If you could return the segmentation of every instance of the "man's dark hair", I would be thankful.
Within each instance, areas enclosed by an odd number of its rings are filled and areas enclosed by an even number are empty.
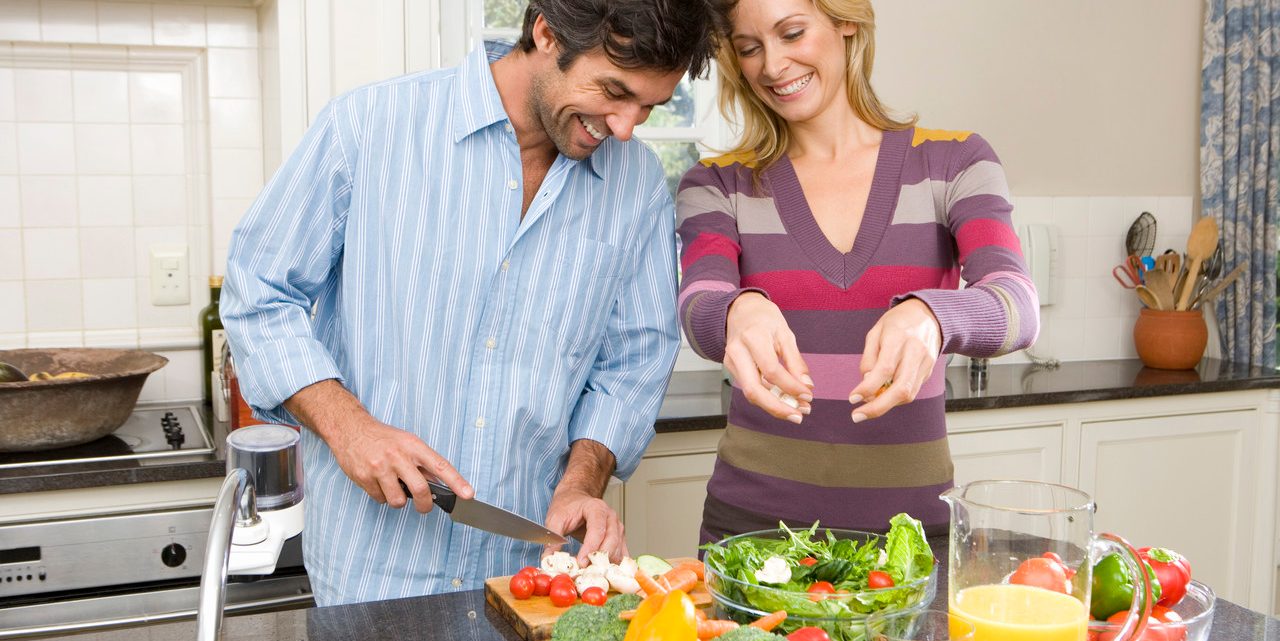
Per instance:
[[[525,53],[535,48],[532,32],[534,23],[540,14],[544,17],[560,48],[557,64],[561,70],[566,70],[578,56],[600,47],[615,65],[628,69],[687,70],[691,77],[699,77],[708,67],[708,62],[713,55],[712,13],[707,0],[531,0],[525,12],[522,34],[516,46]]]

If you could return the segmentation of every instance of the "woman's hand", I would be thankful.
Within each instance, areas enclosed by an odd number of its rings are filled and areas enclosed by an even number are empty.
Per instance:
[[[748,401],[775,417],[799,424],[811,408],[813,382],[798,349],[795,338],[778,307],[758,292],[745,292],[731,304],[728,312],[724,364],[742,390]]]
[[[867,335],[860,367],[864,379],[852,390],[849,401],[855,406],[852,416],[854,423],[881,416],[894,407],[914,401],[924,382],[931,374],[941,349],[941,331],[937,318],[921,299],[911,298],[895,306],[885,313]]]

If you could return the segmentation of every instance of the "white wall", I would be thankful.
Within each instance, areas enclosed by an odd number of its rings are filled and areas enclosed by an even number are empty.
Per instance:
[[[1198,173],[1201,1],[1192,0],[1076,0],[1067,3],[1044,0],[920,0],[905,2],[878,1],[877,54],[873,82],[882,99],[897,110],[919,113],[922,127],[977,131],[990,141],[1004,164],[1015,200],[1015,222],[1057,225],[1061,240],[1055,283],[1057,302],[1042,309],[1042,333],[1035,350],[1039,355],[1071,360],[1135,357],[1131,333],[1140,305],[1133,293],[1121,289],[1111,277],[1111,268],[1122,260],[1124,232],[1141,211],[1151,211],[1160,220],[1156,254],[1167,248],[1185,250],[1185,240],[1198,206]],[[1020,362],[1027,357],[1018,353],[1003,360]],[[1216,355],[1216,339],[1211,338],[1209,352]]]
[[[248,6],[73,0],[5,0],[0,3],[0,254],[0,348],[89,346],[141,348],[165,354],[171,364],[148,379],[143,399],[193,399],[201,395],[196,312],[208,302],[208,275],[221,272],[231,228],[262,186],[263,152],[256,10]],[[150,248],[158,244],[180,244],[188,247],[190,302],[184,305],[158,306],[150,303]]]

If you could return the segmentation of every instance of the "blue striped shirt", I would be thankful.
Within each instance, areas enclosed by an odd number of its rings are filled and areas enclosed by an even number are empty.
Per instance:
[[[586,161],[557,157],[523,219],[521,155],[487,63],[505,51],[477,49],[457,67],[414,74],[357,89],[330,102],[232,235],[222,311],[244,396],[262,419],[298,423],[280,404],[303,387],[325,379],[339,379],[378,420],[414,433],[453,463],[476,490],[476,497],[542,522],[573,440],[600,441],[616,455],[618,478],[629,477],[653,434],[652,428],[676,354],[674,208],[657,157],[643,143],[606,139]],[[377,504],[342,472],[324,441],[304,429],[303,460],[307,498],[304,555],[318,604],[325,605],[480,588],[485,577],[507,574],[536,561],[542,548],[455,524],[440,510],[427,515]]]

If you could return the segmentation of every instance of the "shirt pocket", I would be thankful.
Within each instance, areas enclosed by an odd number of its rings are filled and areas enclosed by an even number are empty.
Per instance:
[[[566,244],[560,253],[560,271],[564,280],[560,289],[562,293],[560,321],[557,332],[561,354],[567,358],[575,368],[586,359],[595,355],[602,341],[603,333],[619,292],[624,252],[618,247],[596,240],[581,238]]]

